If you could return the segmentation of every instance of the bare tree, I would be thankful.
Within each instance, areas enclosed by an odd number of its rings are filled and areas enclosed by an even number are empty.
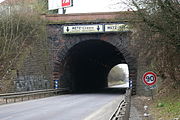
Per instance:
[[[14,3],[10,3],[4,4],[0,6],[0,91],[7,92],[6,89],[9,89],[13,81],[11,81],[15,75],[14,75],[13,71],[14,69],[18,69],[21,65],[18,64],[21,59],[26,57],[30,50],[34,48],[39,41],[43,42],[44,44],[46,39],[45,36],[45,21],[40,18],[40,13],[42,13],[44,9],[42,4],[38,3],[27,3],[23,1],[22,2]]]
[[[174,81],[174,84],[179,83],[179,76],[178,78],[180,63],[180,56],[179,52],[180,48],[180,33],[179,35],[180,27],[180,1],[178,0],[132,0],[132,5],[136,7],[137,11],[135,11],[135,14],[138,15],[138,19],[142,22],[137,23],[133,23],[134,26],[137,30],[135,34],[134,34],[135,49],[139,51],[139,54],[136,55],[139,57],[139,60],[144,62],[147,67],[151,69],[156,71],[161,77],[165,79],[167,77]]]

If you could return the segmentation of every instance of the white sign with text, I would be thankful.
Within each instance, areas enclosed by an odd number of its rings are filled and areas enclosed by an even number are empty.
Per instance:
[[[109,24],[105,25],[105,32],[115,32],[126,31],[130,31],[129,26],[126,24]]]
[[[69,34],[84,33],[99,33],[105,31],[103,29],[103,25],[99,24],[94,24],[92,25],[82,25],[68,26],[63,26],[63,33],[65,34]]]

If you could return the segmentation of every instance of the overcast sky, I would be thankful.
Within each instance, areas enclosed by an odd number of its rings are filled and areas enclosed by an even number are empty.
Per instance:
[[[125,5],[125,1],[127,3],[128,0],[73,0],[73,6],[68,8],[66,8],[66,14],[71,13],[85,13],[102,12],[110,12],[123,11],[127,11],[129,7],[128,8],[126,3]],[[48,0],[49,2],[49,9],[60,8],[61,6],[61,4],[62,0]],[[59,10],[62,11],[62,9]]]
[[[73,0],[73,7],[71,7],[67,8],[66,13],[84,13],[101,12],[108,12],[123,11],[127,11],[129,7],[128,8],[126,4],[123,3],[126,2],[127,4],[127,0]],[[61,3],[61,0],[49,0],[52,1],[60,1]],[[4,1],[5,0],[0,0],[0,2]],[[57,5],[57,2],[56,3]]]
[[[127,5],[123,3],[127,1],[128,0],[74,0],[73,3],[73,7],[67,8],[67,13],[82,13],[97,12],[107,12],[122,11],[127,11],[128,9]]]
[[[3,1],[5,0],[0,0],[0,3]]]

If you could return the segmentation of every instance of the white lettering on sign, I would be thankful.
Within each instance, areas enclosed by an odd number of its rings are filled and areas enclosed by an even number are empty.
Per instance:
[[[70,3],[70,0],[62,0],[63,5],[64,4],[66,4]]]
[[[67,7],[72,6],[72,0],[62,0],[62,7]]]
[[[63,33],[65,34],[69,34],[84,33],[100,33],[104,31],[103,29],[103,25],[97,24],[93,25],[84,25],[70,26],[63,26]]]
[[[107,24],[109,25],[105,25],[105,32],[117,32],[115,31],[120,32],[123,31],[121,32],[126,31],[130,31],[129,26],[126,24]]]

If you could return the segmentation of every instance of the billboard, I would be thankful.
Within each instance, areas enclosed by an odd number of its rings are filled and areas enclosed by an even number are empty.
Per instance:
[[[53,10],[63,8],[72,6],[72,0],[48,0],[48,10]]]
[[[48,0],[48,10],[53,10],[57,9],[62,8],[61,4],[62,4],[61,0]]]

